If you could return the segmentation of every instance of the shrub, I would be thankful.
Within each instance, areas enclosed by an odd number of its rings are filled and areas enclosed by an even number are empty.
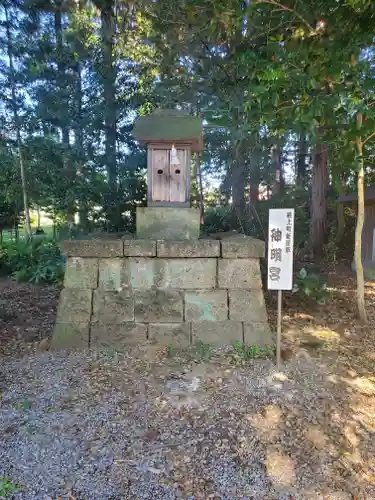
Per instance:
[[[201,230],[209,234],[210,233],[223,232],[231,230],[231,221],[233,218],[232,211],[231,207],[226,206],[218,207],[209,207],[205,212],[203,228],[202,226]]]
[[[317,274],[312,273],[308,273],[306,269],[302,268],[299,272],[296,278],[293,288],[293,293],[299,293],[316,301],[320,305],[324,305],[329,294],[327,288],[327,284],[323,282]]]
[[[64,260],[59,247],[55,241],[48,239],[38,237],[32,240],[23,240],[7,242],[0,245],[0,271],[2,275],[10,275],[19,281],[28,281],[34,283],[53,283],[61,281],[64,275]]]

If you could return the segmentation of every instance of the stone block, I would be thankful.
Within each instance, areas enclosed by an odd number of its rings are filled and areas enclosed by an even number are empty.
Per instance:
[[[90,320],[92,309],[92,291],[87,289],[83,290],[72,288],[66,288],[61,291],[58,307],[56,322],[59,323],[88,323]]]
[[[186,347],[190,345],[191,341],[191,323],[157,323],[155,324],[149,324],[149,339],[163,346],[173,345],[175,347]]]
[[[134,290],[135,304],[135,319],[138,322],[153,323],[178,323],[183,321],[183,297],[182,292],[175,290]]]
[[[260,347],[269,346],[273,346],[275,342],[269,325],[265,321],[260,323],[244,323],[244,343],[248,345],[256,345]]]
[[[210,289],[215,288],[216,284],[217,264],[217,259],[209,258],[199,258],[195,259],[165,259],[164,272],[161,288],[199,289]]]
[[[185,292],[185,321],[224,321],[228,319],[228,295],[226,290],[195,290],[193,291]]]
[[[122,351],[126,351],[129,345],[136,345],[145,344],[147,340],[147,336],[148,326],[144,324],[130,322],[128,323],[124,323],[120,325],[101,325],[97,323],[93,323],[91,327],[90,344],[91,349],[99,349],[112,348],[120,352]]]
[[[71,256],[86,257],[106,258],[123,257],[123,244],[122,240],[89,239],[86,240],[66,240],[63,244],[64,254],[69,257]]]
[[[164,241],[162,240],[157,242],[157,253],[158,257],[179,258],[189,258],[210,257],[212,258],[220,256],[220,241],[205,239],[194,241]]]
[[[123,287],[140,288],[144,288],[148,289],[154,287],[163,287],[164,277],[165,261],[154,258],[133,258],[131,257],[127,259],[127,271],[124,276]]]
[[[198,209],[192,208],[170,207],[137,207],[136,216],[136,229],[137,237],[143,239],[162,240],[160,239],[173,240],[198,240],[200,232],[200,213]]]
[[[110,324],[122,324],[122,323],[134,320],[134,298],[132,292],[129,290],[123,290],[119,292],[113,291],[106,291],[98,289],[94,291],[93,302],[93,315],[94,313],[93,321],[98,323],[107,325]]]
[[[107,290],[119,291],[128,281],[128,259],[121,258],[116,258],[114,259],[104,259],[99,261],[99,275],[98,286],[100,289]]]
[[[223,258],[265,258],[265,242],[245,235],[237,235],[232,237],[221,240],[221,254]]]
[[[62,349],[80,349],[89,347],[89,322],[80,323],[60,322],[56,322],[51,344],[51,348],[55,350]]]
[[[97,288],[98,284],[98,259],[77,257],[71,257],[67,259],[64,281],[64,288],[69,288],[92,289]]]
[[[201,259],[179,259],[127,258],[127,269],[123,276],[122,286],[134,288],[152,288],[199,289],[210,289],[215,287],[216,281],[216,259],[203,258]]]
[[[243,342],[243,323],[234,321],[224,321],[216,322],[205,321],[201,322],[192,322],[192,342],[194,343],[198,341],[214,345],[228,345],[235,341]]]
[[[264,297],[262,289],[247,290],[235,289],[231,289],[229,292],[229,319],[237,321],[242,321],[250,323],[254,322],[258,323],[267,321],[267,315]]]
[[[262,287],[259,260],[257,259],[219,259],[218,264],[218,284],[219,288],[224,288],[232,289],[230,288],[251,289],[261,289]]]
[[[123,253],[125,257],[156,257],[156,241],[143,239],[124,239],[123,243],[124,247],[123,249]]]

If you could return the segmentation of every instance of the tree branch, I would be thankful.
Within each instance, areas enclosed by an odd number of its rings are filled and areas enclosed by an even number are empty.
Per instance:
[[[287,11],[293,13],[301,22],[307,26],[311,33],[314,33],[316,30],[309,24],[307,20],[294,9],[278,2],[277,0],[257,0],[256,3],[262,4],[268,4],[273,5],[277,7],[281,10]]]
[[[375,136],[375,131],[367,137],[363,142],[363,145],[367,143],[371,138]]]

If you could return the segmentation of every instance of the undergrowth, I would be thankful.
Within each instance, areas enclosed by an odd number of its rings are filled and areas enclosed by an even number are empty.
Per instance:
[[[0,499],[5,499],[9,498],[15,493],[20,490],[20,486],[15,483],[8,480],[8,479],[4,477],[0,477]]]
[[[11,276],[18,281],[37,283],[54,283],[62,281],[64,274],[65,265],[64,258],[56,241],[45,238],[37,238],[30,240],[24,240],[4,242],[0,245],[0,274]]]
[[[261,347],[256,345],[247,345],[237,341],[233,343],[234,351],[232,355],[232,360],[237,364],[244,365],[255,359],[260,358],[272,356],[274,353],[274,348],[270,346]]]

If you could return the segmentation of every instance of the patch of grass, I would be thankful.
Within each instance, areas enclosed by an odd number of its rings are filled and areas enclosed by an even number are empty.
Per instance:
[[[205,343],[201,341],[199,341],[193,346],[192,351],[192,353],[200,360],[206,360],[210,358],[212,354],[212,349],[210,344]]]
[[[167,350],[167,356],[170,358],[174,357],[176,354],[176,346],[175,348],[174,344],[169,344]]]
[[[254,345],[247,345],[237,341],[233,343],[234,351],[232,354],[232,359],[236,364],[245,365],[254,359],[268,357],[274,354],[274,348],[269,346],[261,347]]]
[[[0,499],[4,499],[9,498],[14,493],[15,493],[21,489],[19,485],[9,480],[8,478],[4,477],[0,477]]]
[[[21,402],[23,403],[17,403],[15,406],[15,408],[26,411],[30,410],[31,406],[30,401],[26,398]]]
[[[178,364],[183,364],[191,362],[201,362],[209,359],[212,355],[212,349],[211,345],[200,341],[189,347],[185,348],[179,348],[173,344],[169,344],[167,348],[167,358],[174,358]]]

